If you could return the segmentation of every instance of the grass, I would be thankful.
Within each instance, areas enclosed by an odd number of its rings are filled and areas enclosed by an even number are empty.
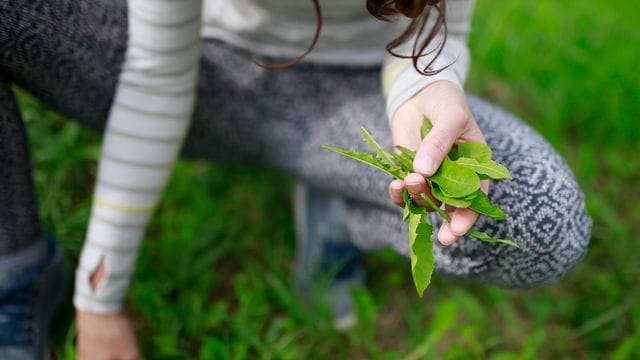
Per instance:
[[[621,0],[506,2],[478,0],[470,43],[474,60],[467,88],[489,98],[525,119],[543,134],[569,162],[587,196],[587,206],[595,222],[590,253],[578,267],[559,283],[537,290],[512,292],[436,276],[424,300],[420,301],[413,290],[407,261],[390,251],[378,251],[368,256],[369,288],[355,294],[361,324],[345,335],[332,331],[326,309],[308,312],[295,296],[288,280],[294,247],[290,200],[290,179],[269,170],[188,161],[179,162],[175,175],[147,234],[126,308],[136,327],[143,352],[151,359],[231,359],[254,358],[274,359],[331,358],[428,359],[627,359],[640,357],[640,285],[636,254],[640,253],[640,186],[636,177],[640,172],[640,143],[640,73],[637,69],[637,51],[640,41],[635,4]],[[100,138],[57,115],[25,94],[19,97],[31,139],[36,182],[44,225],[63,242],[69,262],[74,263],[83,240]],[[61,358],[73,358],[73,328],[70,324],[72,311],[69,305],[56,323],[55,339]]]

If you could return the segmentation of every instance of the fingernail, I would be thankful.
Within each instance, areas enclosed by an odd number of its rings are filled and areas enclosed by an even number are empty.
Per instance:
[[[458,238],[448,238],[450,239],[445,239],[443,240],[439,239],[440,243],[445,246],[448,246],[454,243],[457,239]]]
[[[434,174],[435,173],[434,168],[434,163],[432,159],[428,156],[424,156],[418,157],[414,162],[414,170],[421,174],[429,176]]]
[[[438,241],[443,245],[447,246],[453,244],[454,241],[456,241],[456,237],[450,232],[448,234],[445,232],[442,232],[438,233]]]

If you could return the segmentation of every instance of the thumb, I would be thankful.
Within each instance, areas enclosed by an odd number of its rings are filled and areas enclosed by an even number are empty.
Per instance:
[[[414,171],[426,177],[430,177],[435,173],[455,142],[463,132],[468,120],[466,113],[462,112],[458,113],[444,115],[433,121],[434,125],[432,129],[422,141],[418,149],[413,163]]]

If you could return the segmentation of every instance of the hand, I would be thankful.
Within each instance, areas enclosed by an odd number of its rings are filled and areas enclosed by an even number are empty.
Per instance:
[[[76,314],[77,338],[77,359],[82,360],[88,359],[95,360],[136,360],[141,358],[138,349],[134,333],[128,319],[122,315],[102,315],[85,312],[78,310]]]
[[[391,127],[394,144],[403,146],[417,151],[413,165],[415,173],[411,173],[402,180],[393,180],[389,186],[389,194],[392,201],[399,206],[404,206],[403,191],[407,189],[417,204],[425,206],[425,202],[420,196],[421,192],[430,195],[430,190],[425,179],[435,173],[453,145],[457,140],[485,142],[484,137],[471,113],[463,91],[455,84],[448,81],[438,81],[429,85],[399,107],[393,116]],[[469,230],[478,218],[478,213],[468,209],[447,207],[447,211],[451,216],[451,223],[444,221],[437,235],[439,241],[444,245],[450,245]],[[420,140],[420,129],[425,115],[432,121],[433,128],[424,140]],[[481,187],[484,192],[488,191],[489,181],[481,181]]]

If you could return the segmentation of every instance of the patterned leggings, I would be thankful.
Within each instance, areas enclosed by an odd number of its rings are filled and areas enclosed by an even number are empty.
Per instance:
[[[348,228],[353,242],[363,250],[389,245],[406,256],[408,252],[406,228],[400,223],[401,211],[387,197],[388,177],[365,166],[322,150],[321,143],[364,150],[357,129],[364,124],[384,146],[392,146],[379,83],[379,68],[368,68],[303,64],[281,71],[264,70],[251,63],[243,51],[215,40],[207,40],[204,45],[194,121],[185,146],[184,155],[215,160],[255,162],[278,168],[321,190],[337,194],[346,199],[349,211]],[[31,181],[25,133],[9,85],[15,82],[60,112],[98,131],[104,127],[126,46],[127,20],[126,0],[9,0],[0,3],[0,259],[40,241],[41,233]],[[434,244],[437,271],[503,287],[522,288],[548,283],[564,275],[584,255],[590,236],[591,221],[585,211],[583,196],[570,170],[557,153],[533,130],[511,115],[476,97],[468,96],[471,108],[498,160],[513,172],[514,180],[492,184],[490,198],[509,214],[508,220],[499,223],[482,216],[475,227],[498,237],[513,239],[526,250],[464,238],[449,247]]]

